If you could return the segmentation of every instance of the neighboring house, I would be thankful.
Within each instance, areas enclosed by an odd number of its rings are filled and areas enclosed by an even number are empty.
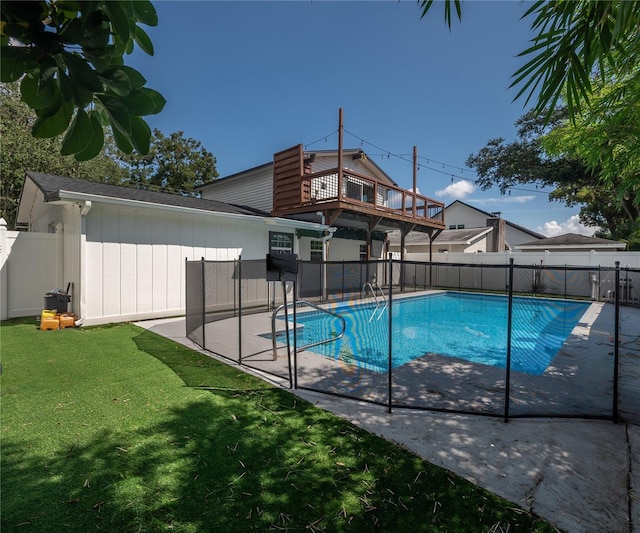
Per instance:
[[[437,253],[475,253],[500,252],[514,249],[520,242],[531,241],[532,237],[540,240],[544,236],[502,218],[497,214],[483,211],[457,200],[445,208],[446,229],[433,233],[433,239],[427,234],[413,232],[405,237],[404,250],[407,259],[418,258],[423,259]],[[389,233],[389,252],[400,253],[401,239],[399,232]]]
[[[384,247],[387,232],[397,230],[403,236],[412,231],[429,235],[444,228],[444,204],[401,188],[360,149],[348,149],[304,151],[302,144],[274,154],[273,161],[217,180],[200,188],[203,198],[256,208],[286,219],[325,223],[335,229],[326,235],[309,233],[300,240],[300,259],[355,260],[378,259],[384,257]]]
[[[409,254],[430,254],[430,248],[433,253],[466,253],[487,252],[487,237],[492,233],[492,228],[480,228],[453,230],[443,230],[434,238],[432,245],[429,241],[428,237],[423,234],[411,233],[405,237],[405,251]],[[400,240],[400,236],[398,232],[389,233],[389,252],[399,252]],[[406,259],[410,259],[409,255]]]
[[[25,260],[19,265],[3,257],[3,275],[9,279],[2,298],[27,300],[31,304],[18,306],[4,302],[3,309],[20,309],[18,316],[40,313],[45,292],[71,284],[71,310],[81,317],[85,324],[142,319],[185,314],[185,260],[211,260],[264,259],[267,253],[286,252],[299,253],[300,232],[322,233],[328,227],[318,223],[274,217],[257,209],[192,197],[141,190],[27,171],[21,195],[17,219],[19,226],[53,239],[53,246],[45,257],[41,252],[33,252],[31,262],[40,262],[42,267],[56,273],[53,280],[34,274]],[[29,241],[21,238],[26,232],[10,232],[17,243]]]
[[[456,200],[446,207],[445,213],[447,229],[463,229],[491,227],[493,230],[487,244],[486,252],[497,252],[514,249],[518,244],[544,238],[544,236],[529,229],[511,222],[501,217],[499,212],[487,212],[460,201]]]
[[[578,234],[570,233],[523,243],[516,246],[516,250],[524,252],[538,252],[542,251],[561,252],[594,251],[599,252],[622,251],[626,250],[626,243],[600,238],[586,236]]]

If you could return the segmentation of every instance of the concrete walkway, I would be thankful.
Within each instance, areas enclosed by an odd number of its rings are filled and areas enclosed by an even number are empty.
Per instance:
[[[562,531],[573,532],[640,533],[640,425],[591,420],[559,419],[515,419],[506,423],[499,419],[488,417],[396,409],[390,414],[381,406],[300,390],[291,391],[316,405],[413,452],[431,463],[441,466],[546,519]],[[185,335],[184,318],[139,322],[138,325],[175,341],[199,350]],[[268,375],[268,380],[287,388],[286,381]]]

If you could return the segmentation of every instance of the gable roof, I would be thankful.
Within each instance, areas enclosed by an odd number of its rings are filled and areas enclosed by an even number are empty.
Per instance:
[[[526,233],[537,239],[543,239],[545,235],[538,233],[523,226],[514,223],[504,218],[506,225],[507,225],[522,232]],[[496,218],[496,214],[486,211],[482,210],[459,200],[455,200],[445,208],[445,212],[450,207],[456,204],[459,204],[477,212],[487,217],[492,218]]]
[[[46,203],[64,200],[67,193],[95,196],[123,200],[129,200],[158,205],[181,207],[206,211],[261,217],[270,217],[269,213],[248,207],[175,194],[138,189],[110,184],[35,172],[27,171],[26,175],[44,195]],[[20,203],[25,192],[25,186],[23,186]],[[18,222],[27,222],[20,219],[20,212],[18,216]]]
[[[573,233],[568,233],[557,236],[544,238],[520,244],[515,247],[519,248],[528,247],[526,248],[564,247],[596,247],[600,248],[604,247],[619,248],[625,249],[627,244],[603,238],[592,237]]]

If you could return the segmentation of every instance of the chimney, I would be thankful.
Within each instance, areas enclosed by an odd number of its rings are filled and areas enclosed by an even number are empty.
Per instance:
[[[490,227],[494,230],[492,231],[491,244],[488,250],[490,252],[503,252],[505,249],[505,244],[506,224],[505,220],[499,217],[493,217],[486,220],[486,227]]]

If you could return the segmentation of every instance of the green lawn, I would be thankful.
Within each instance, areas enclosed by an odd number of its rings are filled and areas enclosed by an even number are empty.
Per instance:
[[[244,532],[249,531],[397,531],[402,532],[555,531],[550,525],[466,481],[295,397],[262,381],[131,324],[40,332],[33,318],[2,322],[0,333],[2,366],[1,383],[1,531],[188,531]]]

